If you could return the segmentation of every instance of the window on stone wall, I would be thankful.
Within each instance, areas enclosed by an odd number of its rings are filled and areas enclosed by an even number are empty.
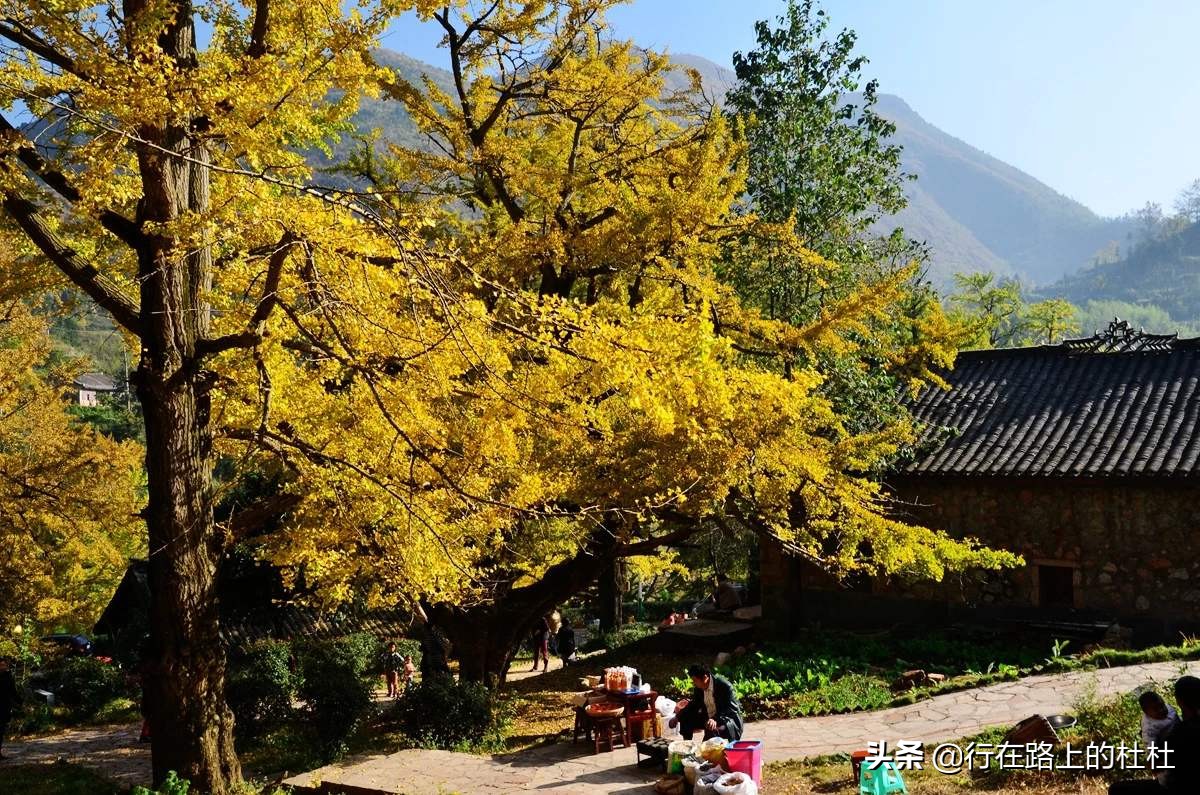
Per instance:
[[[1071,608],[1075,607],[1074,582],[1074,568],[1068,566],[1038,565],[1038,598],[1039,606],[1045,608]]]

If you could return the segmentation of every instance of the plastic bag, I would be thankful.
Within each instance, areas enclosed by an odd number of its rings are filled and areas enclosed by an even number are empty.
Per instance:
[[[688,757],[682,760],[684,777],[688,785],[693,786],[696,784],[698,777],[700,768],[704,763],[700,760],[694,757]]]
[[[724,749],[727,743],[725,739],[718,737],[713,737],[702,742],[699,751],[699,755],[706,761],[716,763],[720,763],[724,757]]]
[[[684,770],[683,765],[683,759],[690,756],[694,755],[695,749],[695,744],[689,740],[678,740],[670,743],[668,747],[668,773],[675,774],[682,774]]]
[[[758,788],[752,778],[743,773],[737,772],[724,775],[715,782],[714,787],[715,795],[758,795]]]
[[[669,775],[658,780],[655,785],[655,792],[659,795],[684,795],[685,791],[685,781],[683,777],[678,775]]]
[[[675,714],[676,702],[661,696],[656,699],[654,707],[656,711],[661,715],[665,717],[670,717]]]

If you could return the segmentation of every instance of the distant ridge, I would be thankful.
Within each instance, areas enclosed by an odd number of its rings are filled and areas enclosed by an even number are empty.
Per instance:
[[[877,225],[881,233],[901,226],[908,237],[925,242],[932,251],[928,274],[936,283],[946,284],[957,271],[988,271],[1019,278],[1030,284],[1047,285],[1090,264],[1096,253],[1113,242],[1123,240],[1132,223],[1126,219],[1105,219],[1022,171],[942,131],[925,120],[896,95],[881,95],[876,110],[898,126],[893,140],[903,147],[902,168],[918,178],[906,185],[909,207]],[[366,100],[355,121],[361,130],[380,129],[385,139],[412,147],[425,144],[402,107],[394,101]],[[719,101],[737,81],[733,71],[701,56],[673,53],[673,62],[700,73],[706,94]],[[447,91],[453,83],[449,72],[392,50],[380,49],[376,58],[415,84],[425,75]],[[673,89],[687,86],[682,73],[670,82]]]

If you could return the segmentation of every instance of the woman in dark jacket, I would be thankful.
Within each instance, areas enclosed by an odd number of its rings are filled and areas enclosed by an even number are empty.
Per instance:
[[[742,711],[731,683],[723,677],[712,674],[710,670],[702,666],[692,666],[687,670],[694,686],[689,703],[670,720],[671,727],[678,725],[684,738],[689,740],[697,730],[703,729],[705,739],[717,736],[733,741],[740,739],[743,731],[743,720]]]
[[[572,661],[577,651],[575,631],[571,626],[570,622],[564,620],[556,635],[557,645],[557,652],[563,662],[564,667]]]

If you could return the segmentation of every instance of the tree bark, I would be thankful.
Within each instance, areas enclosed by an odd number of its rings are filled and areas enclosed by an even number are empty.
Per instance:
[[[182,245],[170,235],[169,225],[189,213],[205,213],[209,207],[210,177],[205,143],[189,129],[189,123],[153,120],[138,130],[145,142],[137,150],[142,187],[137,223],[143,234],[137,248],[142,320],[142,353],[135,379],[145,418],[148,501],[146,513],[149,541],[150,630],[145,705],[151,731],[153,776],[158,785],[172,769],[199,791],[221,795],[239,784],[242,776],[233,741],[233,715],[224,700],[225,656],[219,626],[215,573],[224,547],[215,530],[211,487],[212,445],[209,410],[210,375],[201,368],[197,345],[209,332],[210,310],[207,295],[211,280],[212,255],[208,246]],[[159,44],[183,70],[196,66],[193,8],[184,0],[176,3],[175,16],[159,37]],[[127,0],[125,7],[128,24],[135,24],[144,9],[142,0]]]
[[[459,661],[460,680],[481,682],[492,688],[503,684],[510,664],[521,643],[530,637],[537,622],[571,596],[587,588],[601,572],[619,563],[616,536],[609,528],[598,532],[577,555],[550,568],[538,582],[521,588],[508,587],[494,594],[489,602],[468,607],[440,604],[427,607],[426,612],[436,625],[444,629],[454,646],[453,654]]]
[[[600,628],[606,630],[618,629],[623,624],[623,582],[624,574],[623,561],[616,559],[601,573],[598,585]]]

